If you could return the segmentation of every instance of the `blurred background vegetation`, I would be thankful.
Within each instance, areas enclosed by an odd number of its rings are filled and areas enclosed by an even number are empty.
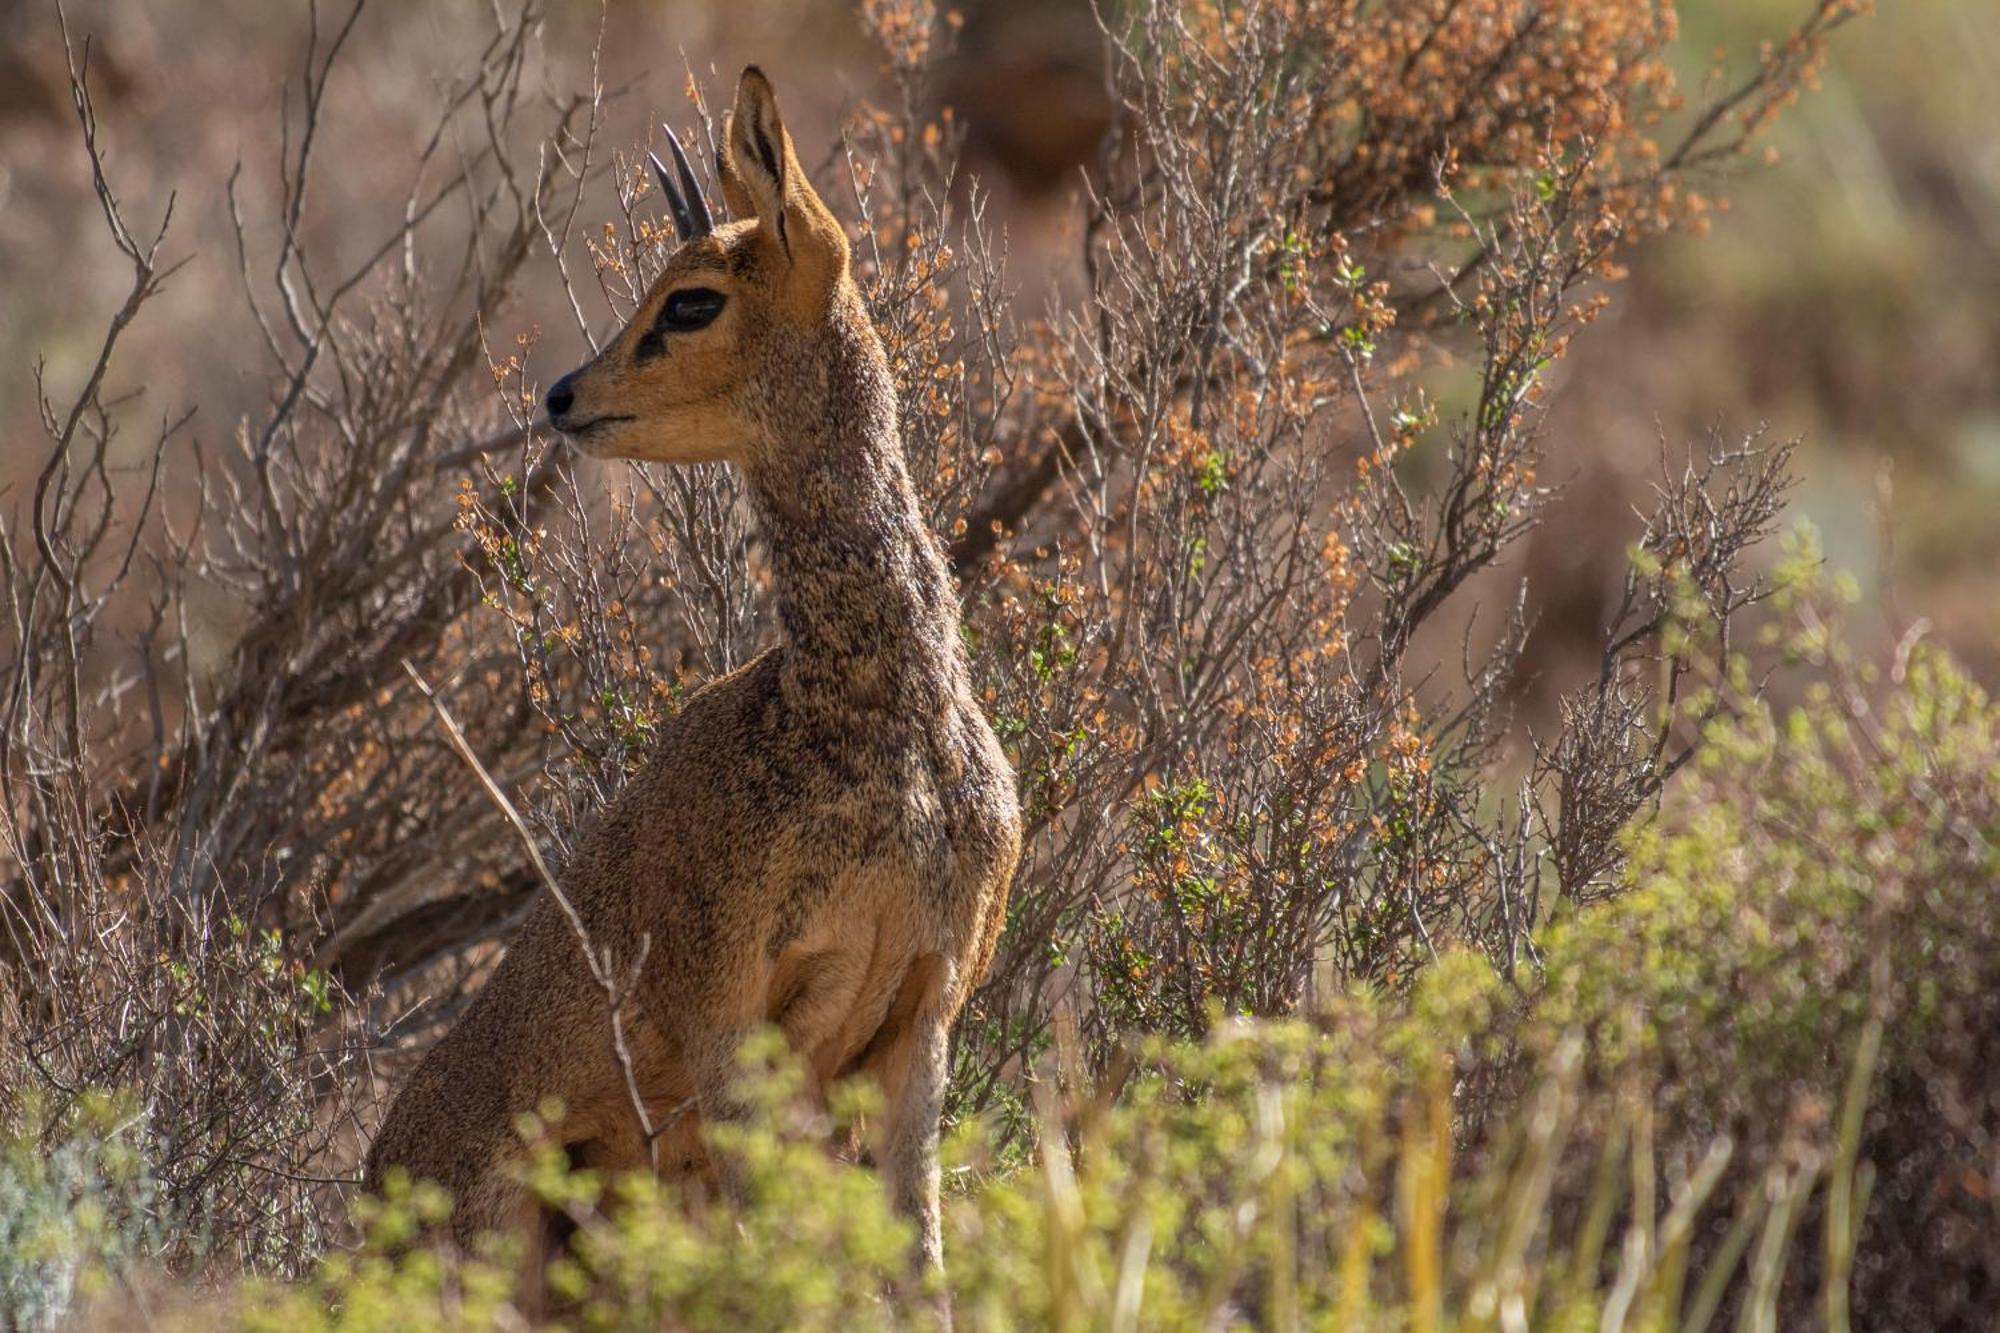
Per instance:
[[[2000,473],[2000,145],[1986,129],[2000,114],[2000,9],[1956,0],[1883,4],[1865,26],[1835,48],[1822,83],[1774,128],[1776,164],[1728,184],[1730,211],[1705,238],[1667,237],[1634,265],[1634,287],[1571,373],[1592,387],[1574,422],[1580,433],[1630,441],[1656,417],[1673,439],[1717,418],[1803,436],[1797,508],[1822,528],[1831,565],[1858,574],[1865,594],[1898,622],[1921,616],[1983,673],[2000,664],[2000,609],[1990,591],[1990,573],[2000,565],[2000,526],[1993,519]],[[1684,53],[1724,46],[1739,59],[1789,8],[1779,0],[1682,4]]]
[[[1544,716],[1575,662],[1595,655],[1597,627],[1622,574],[1628,521],[1657,469],[1659,445],[1767,423],[1778,438],[1802,437],[1794,511],[1820,526],[1831,565],[1855,572],[1884,632],[1922,618],[1982,676],[2000,666],[2000,604],[1988,587],[2000,553],[2000,161],[2000,9],[1976,0],[1900,0],[1835,45],[1821,84],[1773,128],[1771,165],[1718,177],[1712,235],[1671,234],[1640,250],[1612,311],[1562,369],[1549,428],[1566,494],[1524,552],[1537,624],[1522,677],[1530,722]],[[227,235],[226,179],[239,162],[248,199],[276,180],[286,79],[295,89],[307,7],[232,0],[163,0],[140,7],[74,0],[74,26],[100,34],[92,59],[121,190],[151,203],[177,186],[180,235]],[[989,216],[1008,233],[1011,282],[1025,313],[1039,312],[1083,164],[1094,152],[1107,115],[1098,31],[1087,6],[1068,0],[962,0],[960,40],[941,65],[935,95],[968,129],[964,171],[994,192]],[[106,238],[76,223],[90,209],[88,169],[76,146],[50,6],[0,29],[0,259],[9,315],[0,325],[0,431],[15,439],[33,427],[35,358],[58,390],[78,380],[124,277]],[[799,125],[829,125],[874,85],[879,56],[840,0],[738,0],[730,4],[564,0],[549,7],[544,88],[584,83],[599,34],[614,142],[679,106],[686,78],[761,60],[781,80]],[[374,14],[361,31],[326,154],[343,165],[307,212],[308,242],[331,260],[343,259],[340,199],[391,196],[436,107],[444,53],[476,48],[482,5],[429,0]],[[261,379],[228,373],[253,338],[226,253],[214,250],[173,280],[173,318],[137,328],[123,362],[155,416],[204,393],[197,429],[222,432],[262,391]],[[1677,56],[1684,87],[1696,95],[1715,55],[1730,76],[1753,66],[1760,43],[1796,18],[1793,0],[1684,0]],[[575,359],[551,274],[531,275],[492,343],[547,325],[530,368],[545,383]],[[17,483],[32,457],[0,458],[0,486]],[[214,401],[234,381],[243,399]]]

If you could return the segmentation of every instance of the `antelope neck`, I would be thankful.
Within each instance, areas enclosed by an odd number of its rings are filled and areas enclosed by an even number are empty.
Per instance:
[[[795,702],[826,701],[848,710],[929,710],[956,692],[964,673],[959,643],[957,598],[937,545],[920,516],[891,411],[885,415],[863,411],[829,413],[814,427],[800,422],[784,447],[782,465],[747,468],[754,507],[771,556],[777,606],[786,646],[786,685]]]

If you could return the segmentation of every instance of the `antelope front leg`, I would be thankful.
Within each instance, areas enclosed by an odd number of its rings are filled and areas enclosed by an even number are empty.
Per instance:
[[[948,1073],[948,1033],[950,1014],[946,1001],[952,965],[935,953],[913,961],[886,1023],[894,1037],[875,1068],[885,1099],[885,1130],[879,1160],[896,1206],[918,1223],[920,1266],[931,1270],[943,1267],[940,1207],[939,1120]]]
[[[948,1031],[941,1015],[920,1014],[916,1030],[911,1033],[910,1065],[899,1094],[889,1109],[886,1174],[895,1205],[915,1220],[919,1229],[919,1254],[923,1268],[942,1268],[939,1142],[939,1121],[948,1070]]]
[[[917,1222],[918,1236],[910,1292],[919,1291],[926,1275],[939,1282],[929,1302],[940,1328],[950,1333],[953,1321],[949,1291],[943,1286],[939,1145],[939,1120],[948,1072],[948,1019],[934,991],[914,1016],[915,1021],[902,1035],[902,1060],[892,1063],[887,1082],[887,1114],[881,1163],[895,1206]]]
[[[717,1028],[689,1046],[690,1070],[693,1080],[693,1109],[699,1120],[704,1141],[715,1127],[727,1125],[741,1128],[752,1122],[751,1107],[740,1085],[742,1048],[754,1029],[747,1024]],[[722,1200],[735,1207],[743,1203],[746,1195],[743,1160],[739,1151],[707,1142],[706,1158],[712,1177],[710,1181]]]

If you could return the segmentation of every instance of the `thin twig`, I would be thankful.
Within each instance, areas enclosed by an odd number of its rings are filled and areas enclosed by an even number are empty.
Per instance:
[[[483,788],[517,835],[537,875],[573,930],[593,978],[605,994],[609,1005],[611,1050],[622,1072],[630,1104],[647,1148],[651,1167],[658,1172],[658,1134],[647,1109],[624,1028],[622,1009],[650,951],[650,933],[641,934],[637,955],[623,984],[614,979],[611,949],[607,946],[600,959],[580,914],[551,871],[525,821],[471,747],[446,705],[411,662],[404,658],[402,666],[436,714],[454,748],[472,770]]]

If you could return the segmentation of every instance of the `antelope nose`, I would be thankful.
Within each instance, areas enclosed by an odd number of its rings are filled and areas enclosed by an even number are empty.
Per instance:
[[[574,403],[574,394],[571,386],[574,376],[574,372],[559,379],[548,391],[545,401],[546,409],[551,421],[557,422],[568,413]]]

